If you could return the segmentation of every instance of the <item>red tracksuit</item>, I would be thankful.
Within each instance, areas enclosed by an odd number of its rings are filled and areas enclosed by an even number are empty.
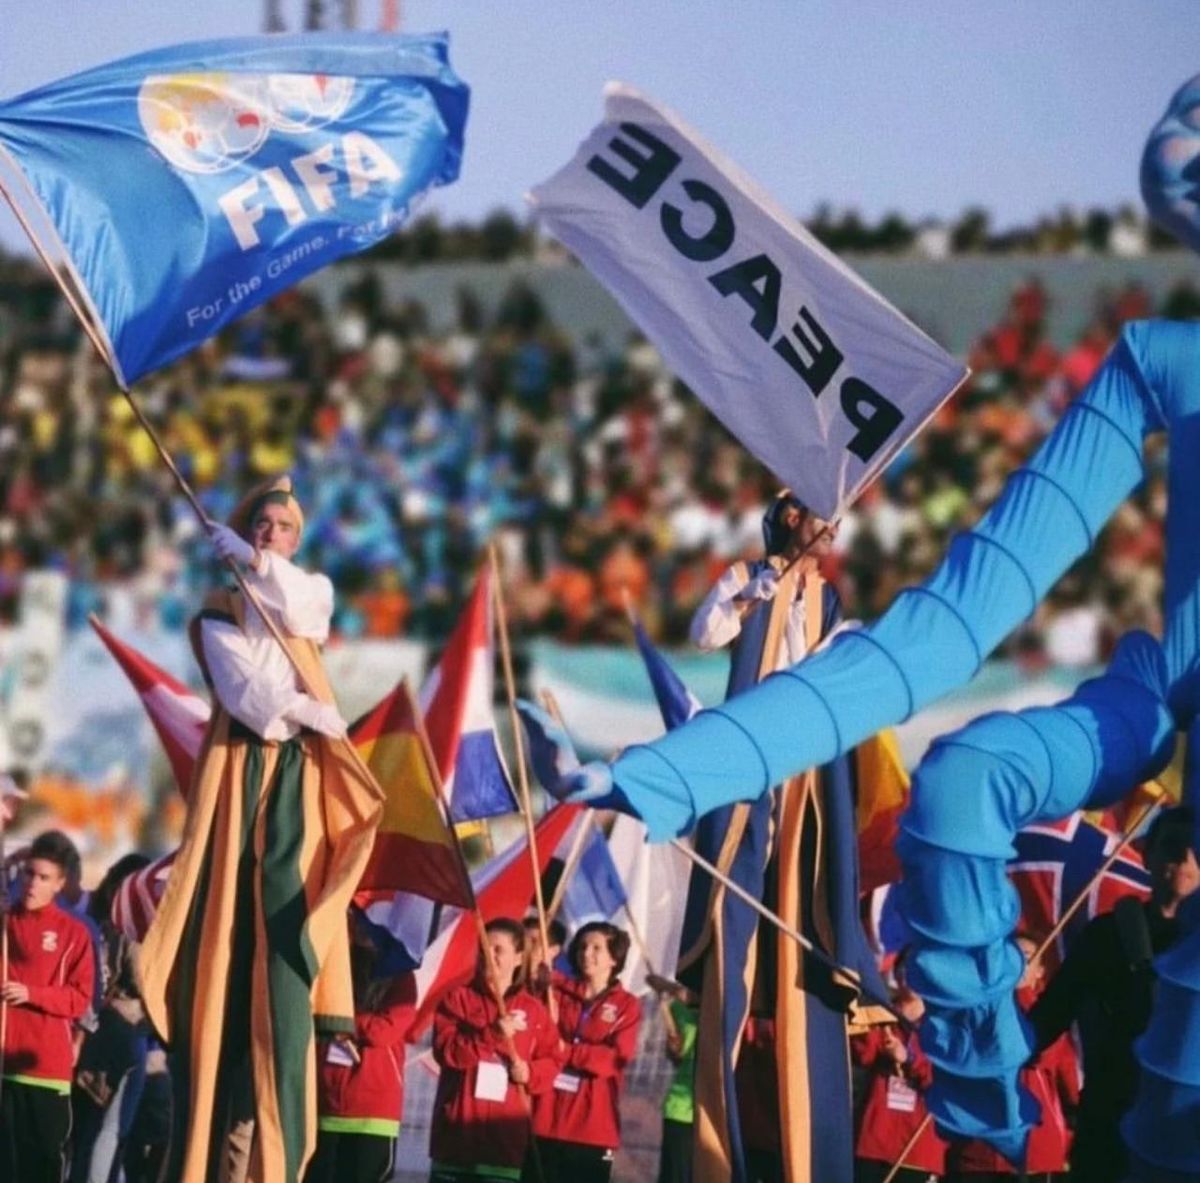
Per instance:
[[[463,1169],[493,1167],[520,1172],[530,1138],[529,1097],[509,1080],[501,1101],[479,1097],[481,1063],[501,1065],[507,1074],[505,1042],[495,1027],[500,1011],[486,983],[478,979],[451,991],[438,1008],[434,1024],[433,1054],[441,1069],[432,1118],[429,1154],[434,1164]],[[560,1066],[559,1040],[544,1004],[521,987],[506,994],[505,1005],[508,1013],[524,1012],[527,1028],[513,1035],[516,1052],[531,1067],[527,1093],[535,1095],[549,1091]]]
[[[328,1061],[328,1042],[321,1045],[322,1059],[319,1076],[319,1128],[333,1132],[378,1134],[393,1137],[398,1136],[403,1104],[404,1061],[404,1042],[415,1016],[416,988],[414,976],[410,972],[394,979],[376,1010],[356,1013],[356,1038],[362,1062],[354,1067]]]
[[[9,962],[8,978],[29,987],[28,1003],[8,1006],[3,1068],[5,1078],[57,1084],[69,1092],[74,1066],[72,1022],[86,1013],[92,1001],[95,970],[95,957],[88,928],[79,920],[53,903],[32,912],[15,905],[8,917]]]
[[[881,1027],[872,1027],[868,1032],[850,1038],[853,1060],[869,1072],[865,1103],[861,1116],[855,1151],[856,1158],[893,1164],[916,1129],[925,1119],[927,1111],[922,1095],[932,1082],[932,1066],[921,1050],[915,1033],[902,1034],[909,1057],[903,1065],[897,1065],[885,1049],[885,1030]],[[940,1175],[945,1169],[946,1146],[930,1124],[904,1161],[907,1167]]]
[[[580,989],[558,991],[558,1030],[566,1046],[565,1059],[552,1091],[537,1098],[534,1127],[538,1137],[614,1150],[620,1145],[619,1101],[625,1067],[636,1057],[641,1008],[638,1000],[618,983],[591,999],[584,998]]]

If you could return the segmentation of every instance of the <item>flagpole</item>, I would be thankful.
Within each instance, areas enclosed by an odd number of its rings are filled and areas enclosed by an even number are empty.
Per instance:
[[[119,374],[108,349],[100,337],[86,312],[50,257],[36,232],[6,186],[0,180],[0,192],[72,310],[85,334],[107,367],[139,424],[149,437],[158,455],[169,471],[206,533],[211,533],[211,523],[201,504],[133,395],[131,390]],[[319,698],[284,638],[282,633],[244,577],[235,560],[229,558],[224,561],[241,591],[262,621],[268,632],[281,647],[305,692],[315,698]],[[343,740],[353,763],[358,764],[358,771],[370,777],[370,773],[354,745],[347,740]]]
[[[549,939],[547,917],[539,870],[540,864],[533,821],[531,799],[522,736],[522,727],[516,705],[516,692],[507,619],[501,582],[498,554],[495,544],[491,543],[487,549],[492,575],[492,587],[511,724],[521,798],[521,810],[525,824],[529,856],[533,865],[536,908],[541,938],[543,963],[548,966]],[[553,1000],[552,989],[548,996]]]
[[[1054,926],[1042,941],[1029,960],[1030,965],[1041,959],[1070,919],[1086,900],[1092,889],[1113,865],[1146,821],[1164,805],[1160,799],[1148,803],[1122,833],[1121,840],[1076,896]],[[905,1159],[934,1118],[928,1113],[903,1148],[883,1183],[891,1183],[905,1164]]]

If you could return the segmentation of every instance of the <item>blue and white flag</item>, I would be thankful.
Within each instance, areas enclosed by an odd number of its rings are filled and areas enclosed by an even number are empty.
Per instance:
[[[632,621],[637,646],[642,657],[666,729],[671,730],[685,722],[703,708],[701,702],[690,690],[654,645],[636,616]]]
[[[155,50],[81,73],[0,104],[0,166],[16,174],[6,185],[50,254],[60,253],[105,341],[112,369],[122,385],[185,354],[230,321],[328,263],[374,244],[406,220],[414,202],[431,187],[452,182],[459,172],[469,91],[448,64],[448,37],[332,33],[219,40]]]
[[[869,484],[965,378],[968,371],[834,256],[751,180],[672,113],[627,85],[609,83],[604,120],[588,135],[570,162],[528,196],[541,222],[603,282],[676,372],[739,440],[822,518],[833,518]]]
[[[626,891],[610,853],[604,833],[593,824],[585,846],[564,893],[562,907],[562,918],[570,930],[575,931],[583,924],[593,921],[619,921],[618,915],[627,904]]]

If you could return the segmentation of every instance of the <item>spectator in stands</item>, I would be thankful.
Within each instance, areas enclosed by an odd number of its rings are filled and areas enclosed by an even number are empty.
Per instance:
[[[431,1183],[509,1183],[519,1175],[531,1142],[530,1099],[551,1090],[560,1066],[559,1039],[544,1005],[525,988],[525,929],[519,920],[500,918],[486,924],[487,961],[481,956],[474,981],[451,991],[438,1008],[434,1026],[433,1055],[441,1070],[434,1105],[430,1135]]]
[[[546,1183],[606,1183],[611,1178],[614,1156],[620,1144],[620,1100],[625,1070],[636,1055],[641,1012],[638,1000],[621,986],[619,979],[629,951],[630,936],[609,922],[585,923],[573,936],[567,955],[579,986],[558,998],[558,1031],[566,1049],[551,1092],[538,1099],[533,1113],[541,1169]]]
[[[6,1014],[4,1042],[1,1048],[3,1085],[0,1104],[0,1177],[23,1183],[60,1183],[66,1164],[66,1146],[71,1127],[70,1094],[75,1052],[69,1024],[83,1017],[92,1003],[95,973],[92,941],[84,924],[54,902],[64,886],[69,868],[78,862],[78,852],[65,834],[51,830],[40,834],[31,845],[22,868],[23,893],[6,914],[8,962],[0,986],[0,1010]]]
[[[305,1175],[305,1183],[339,1183],[350,1179],[358,1183],[387,1183],[391,1179],[402,1114],[405,1063],[404,1044],[415,1018],[416,984],[412,972],[392,977],[375,977],[376,953],[370,939],[351,922],[352,968],[355,1002],[355,1035],[335,1037],[319,1044],[318,1148]]]

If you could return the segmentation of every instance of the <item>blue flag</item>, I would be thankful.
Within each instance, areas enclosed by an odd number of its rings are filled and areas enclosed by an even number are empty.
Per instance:
[[[594,827],[564,894],[562,910],[564,919],[570,928],[575,929],[584,923],[596,920],[611,921],[626,904],[627,896],[603,833]]]
[[[156,50],[87,71],[0,104],[0,163],[17,168],[21,183],[13,196],[37,230],[62,252],[108,347],[108,361],[124,386],[189,351],[231,321],[322,266],[376,243],[404,221],[417,197],[459,175],[469,91],[448,65],[448,37],[333,33],[218,40]]]
[[[685,722],[702,709],[702,705],[654,645],[638,620],[634,618],[633,625],[636,642],[641,655],[666,728],[671,730]]]

